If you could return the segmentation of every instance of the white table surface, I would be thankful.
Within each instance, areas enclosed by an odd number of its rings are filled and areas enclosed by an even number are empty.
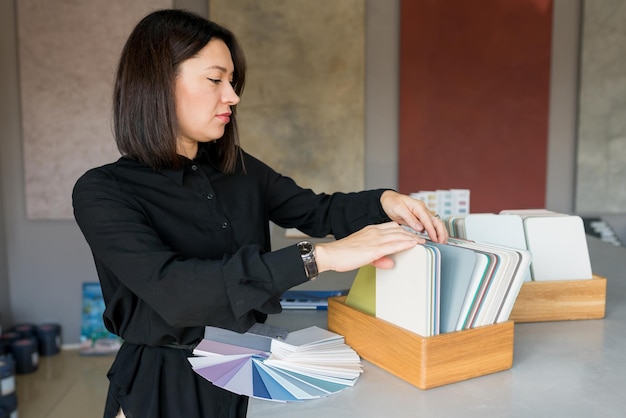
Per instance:
[[[354,387],[325,398],[295,403],[279,403],[251,398],[248,416],[252,418],[268,417],[329,418],[333,417],[390,418],[415,417],[605,417],[626,417],[626,248],[612,246],[594,238],[589,238],[589,249],[594,273],[607,277],[607,296],[606,317],[601,320],[590,320],[516,324],[513,367],[509,370],[427,390],[421,390],[364,360],[364,372]],[[269,322],[293,330],[313,325],[326,327],[326,311],[285,311],[270,318]]]

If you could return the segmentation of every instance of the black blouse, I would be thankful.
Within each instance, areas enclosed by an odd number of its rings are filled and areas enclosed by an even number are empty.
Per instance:
[[[203,336],[203,326],[211,325],[243,332],[266,315],[280,312],[279,297],[285,290],[307,281],[299,253],[295,245],[271,252],[269,220],[285,228],[296,228],[313,237],[333,236],[341,238],[367,225],[388,220],[380,204],[381,190],[353,193],[318,194],[300,187],[291,179],[281,175],[250,155],[243,153],[244,171],[234,175],[223,174],[211,165],[202,151],[198,159],[185,161],[182,170],[156,170],[123,156],[117,162],[90,170],[77,181],[73,194],[75,218],[92,251],[106,306],[104,319],[107,329],[123,338],[126,345],[145,346],[129,348],[123,346],[109,376],[115,375],[116,368],[127,368],[129,363],[139,364],[146,349],[171,350],[162,347],[169,344],[191,344]],[[126,382],[117,381],[118,389],[130,391],[131,380],[138,374],[124,370]]]

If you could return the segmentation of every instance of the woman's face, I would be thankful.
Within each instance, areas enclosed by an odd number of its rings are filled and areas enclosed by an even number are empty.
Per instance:
[[[199,142],[208,142],[219,139],[223,136],[226,124],[230,122],[231,108],[240,101],[231,84],[233,79],[234,67],[229,49],[223,41],[218,39],[213,39],[195,56],[181,63],[175,83],[175,94],[176,114],[178,123],[177,150],[178,154],[194,158],[197,152],[197,146]]]

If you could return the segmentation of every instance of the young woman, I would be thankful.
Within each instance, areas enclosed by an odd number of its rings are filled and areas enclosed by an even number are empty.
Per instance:
[[[370,263],[388,269],[393,263],[387,256],[424,242],[398,224],[426,231],[434,242],[445,242],[448,238],[443,223],[420,202],[390,190],[321,194],[302,188],[239,148],[235,112],[245,81],[245,56],[231,31],[193,14],[178,10],[161,10],[148,15],[134,28],[121,54],[114,90],[114,135],[122,156],[118,161],[86,172],[76,183],[73,194],[74,215],[92,251],[106,305],[104,320],[108,329],[125,340],[108,374],[110,384],[104,417],[114,417],[119,413],[129,417],[245,417],[248,399],[216,387],[194,373],[186,359],[208,325],[244,332],[256,322],[263,322],[268,314],[281,312],[279,297],[283,292],[328,270],[349,271]],[[334,235],[337,240],[315,246],[306,241],[273,252],[270,247],[269,221],[286,228],[296,228],[313,237]]]

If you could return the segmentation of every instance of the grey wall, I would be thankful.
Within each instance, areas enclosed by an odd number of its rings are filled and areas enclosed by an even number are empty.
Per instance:
[[[15,5],[13,1],[0,2],[0,191],[1,195],[0,216],[0,313],[4,325],[8,326],[11,315],[13,323],[55,321],[63,325],[63,339],[66,344],[78,343],[80,333],[81,282],[97,280],[90,253],[76,225],[71,221],[27,221],[25,214],[24,184],[21,143],[15,20]],[[395,187],[397,183],[397,89],[399,0],[367,0],[366,90],[366,187]],[[571,208],[571,177],[574,139],[571,121],[575,120],[575,109],[571,104],[576,94],[570,62],[576,59],[578,28],[572,15],[579,5],[578,1],[556,0],[555,23],[559,22],[559,31],[555,30],[555,51],[570,50],[564,57],[557,53],[555,71],[563,71],[564,78],[555,73],[552,78],[563,81],[553,85],[551,110],[560,110],[553,124],[551,118],[548,190],[548,206],[568,212]],[[174,2],[177,6],[207,14],[207,1],[186,0]]]
[[[368,0],[366,15],[366,54],[365,117],[365,187],[369,189],[378,188],[397,188],[398,182],[397,170],[398,162],[398,111],[399,41],[400,1]]]
[[[548,142],[546,194],[546,207],[556,211],[568,213],[574,212],[575,169],[575,146],[578,100],[579,29],[581,22],[581,0],[554,0],[551,66]]]
[[[19,122],[17,79],[15,33],[15,11],[13,2],[1,2],[0,7],[0,92],[0,156],[0,193],[2,193],[0,203],[0,212],[2,216],[0,230],[0,312],[2,324],[6,326],[11,319],[10,308],[10,284],[11,270],[9,260],[14,244],[10,241],[15,238],[14,221],[11,217],[14,212],[13,205],[20,195],[15,196],[13,192],[19,187],[23,186],[22,178],[18,175],[20,167],[19,161],[15,161],[15,157],[20,158],[20,137]]]
[[[15,89],[5,89],[5,80],[15,80],[11,75],[11,60],[6,60],[5,55],[14,49],[14,38],[5,36],[4,29],[6,25],[5,21],[11,17],[6,10],[3,3],[0,7],[0,89],[1,92],[0,97],[0,215],[0,330],[2,330],[2,325],[10,323],[11,317],[9,306],[10,297],[9,290],[9,279],[5,219],[5,203],[7,194],[3,193],[6,188],[5,183],[8,185],[8,177],[3,169],[8,161],[4,145],[9,140],[5,139],[10,133],[9,119],[16,116],[11,111],[14,106],[16,94]]]
[[[580,89],[580,102],[578,124],[576,198],[576,206],[577,212],[607,213],[626,212],[626,130],[626,40],[626,3],[622,0],[589,0],[584,2],[581,44]]]

